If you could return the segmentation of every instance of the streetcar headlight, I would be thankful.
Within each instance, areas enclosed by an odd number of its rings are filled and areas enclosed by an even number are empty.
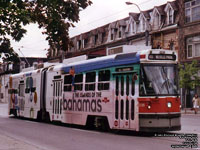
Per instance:
[[[147,108],[150,109],[151,109],[151,105],[148,105]]]
[[[168,108],[171,108],[172,107],[172,103],[170,102],[168,102],[167,105]]]

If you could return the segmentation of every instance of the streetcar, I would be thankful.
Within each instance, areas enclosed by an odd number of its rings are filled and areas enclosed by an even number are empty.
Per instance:
[[[66,64],[62,64],[51,66],[17,74],[11,75],[9,79],[9,114],[21,117],[49,121],[57,121],[68,124],[87,126],[93,126],[112,129],[154,132],[163,131],[172,131],[181,129],[181,124],[180,119],[181,115],[180,110],[180,99],[178,89],[177,54],[173,50],[151,49],[149,50],[142,50],[137,52],[127,53],[123,53],[107,56]],[[73,75],[71,72],[73,68]]]

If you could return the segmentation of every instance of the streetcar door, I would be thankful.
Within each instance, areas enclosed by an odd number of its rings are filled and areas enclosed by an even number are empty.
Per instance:
[[[128,74],[114,74],[114,101],[115,99],[114,108],[115,115],[114,118],[114,124],[115,128],[120,128],[127,129],[138,130],[138,110],[137,105],[138,87],[138,81],[136,73],[130,73]]]
[[[20,81],[19,88],[18,98],[19,104],[19,109],[18,107],[19,111],[19,116],[24,116],[24,110],[25,106],[24,108],[25,102],[25,88],[24,81]]]
[[[52,120],[60,121],[61,120],[62,108],[62,102],[63,104],[62,95],[62,85],[63,83],[61,79],[57,80],[54,80],[53,83],[53,115]]]

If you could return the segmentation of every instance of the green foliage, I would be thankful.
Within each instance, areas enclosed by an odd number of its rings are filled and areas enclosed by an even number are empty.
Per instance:
[[[198,62],[195,60],[193,60],[192,63],[186,63],[183,65],[180,64],[179,67],[179,71],[180,83],[180,87],[182,88],[189,89],[193,89],[196,87],[194,86],[200,85],[200,77],[198,77]]]
[[[47,36],[46,40],[48,40],[50,47],[57,50],[62,50],[66,51],[70,43],[68,31],[69,31],[69,27],[74,27],[74,22],[79,22],[79,14],[80,10],[85,8],[93,3],[89,0],[1,0],[0,3],[0,57],[4,53],[8,53],[11,55],[4,55],[4,59],[8,60],[18,55],[13,51],[13,49],[11,46],[9,37],[16,41],[20,41],[26,32],[24,26],[30,23],[38,23],[39,27],[40,28],[44,29],[43,35],[44,34],[48,35]]]

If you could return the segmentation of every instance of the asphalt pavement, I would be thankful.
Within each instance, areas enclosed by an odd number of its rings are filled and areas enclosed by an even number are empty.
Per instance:
[[[27,143],[24,141],[22,141],[18,139],[12,138],[14,137],[9,137],[8,135],[0,134],[0,150],[44,150],[46,149],[42,149],[38,147],[36,146],[38,145],[33,145],[29,143]],[[5,103],[0,103],[0,116],[3,117],[8,117],[7,108],[8,110],[8,105]],[[193,117],[197,117],[199,120],[200,115],[200,111],[199,110],[198,114],[195,114],[193,110],[189,109],[184,109],[186,110],[182,110],[182,116],[187,115],[191,115]]]

